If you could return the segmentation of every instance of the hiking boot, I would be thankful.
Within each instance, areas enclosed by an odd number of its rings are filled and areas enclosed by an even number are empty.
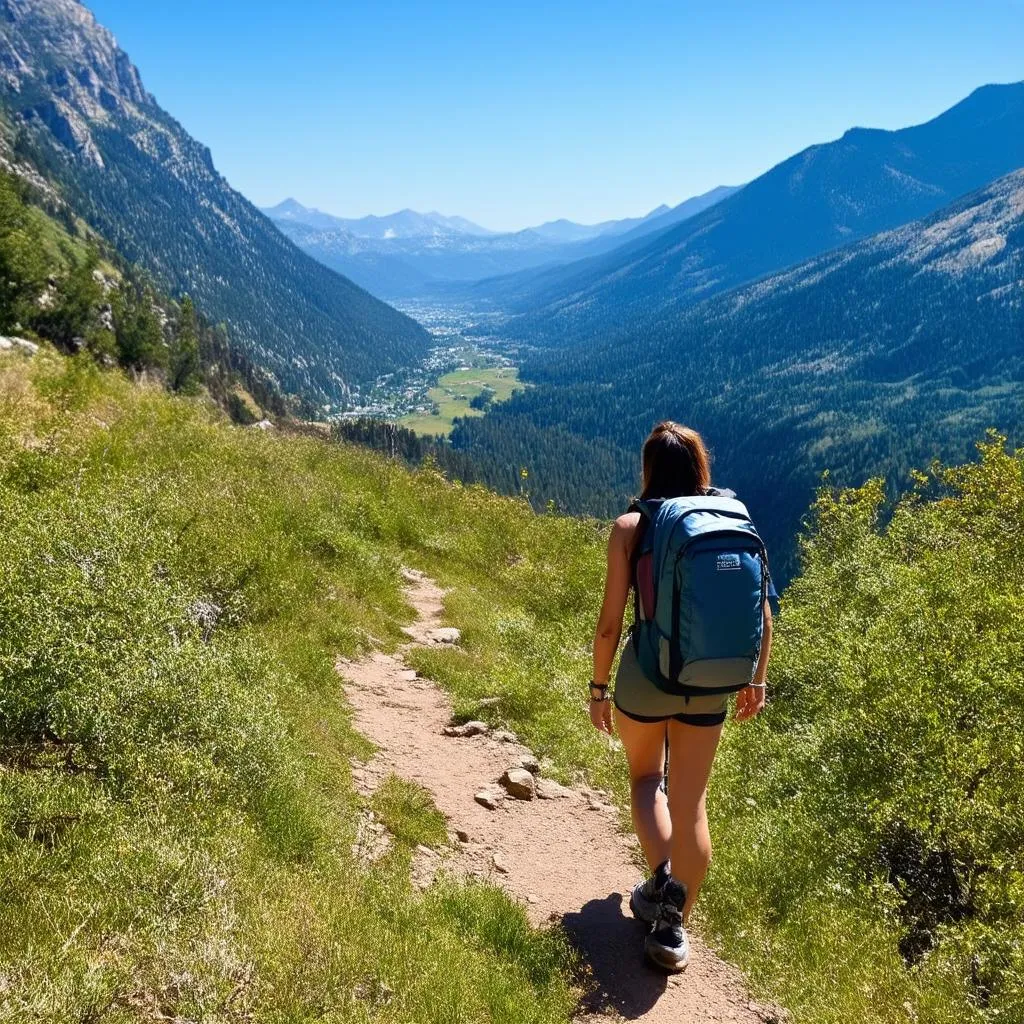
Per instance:
[[[655,876],[655,890],[660,898],[656,917],[645,940],[645,953],[652,962],[666,970],[674,972],[682,971],[687,965],[689,953],[688,939],[683,923],[683,913],[687,896],[686,885],[669,875],[662,864]]]
[[[629,906],[634,918],[649,926],[653,924],[657,917],[660,901],[660,897],[656,889],[656,876],[652,876],[639,882],[632,888],[629,900]]]

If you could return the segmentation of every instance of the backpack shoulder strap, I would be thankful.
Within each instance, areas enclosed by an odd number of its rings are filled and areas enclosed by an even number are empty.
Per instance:
[[[631,560],[634,565],[640,555],[650,550],[653,544],[653,536],[651,527],[658,510],[663,503],[662,499],[654,499],[644,500],[638,499],[633,501],[629,507],[628,512],[639,512],[640,516],[636,538],[632,551]]]
[[[628,512],[638,512],[640,516],[630,555],[630,576],[633,593],[634,617],[634,629],[645,617],[641,611],[641,601],[649,608],[653,608],[653,597],[650,593],[644,594],[641,576],[641,559],[645,556],[650,557],[653,551],[654,533],[652,528],[655,515],[662,502],[658,500],[647,501],[635,499],[629,507]],[[651,589],[648,585],[647,592]]]

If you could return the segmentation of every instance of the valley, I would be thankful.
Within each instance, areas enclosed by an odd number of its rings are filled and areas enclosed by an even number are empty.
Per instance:
[[[507,400],[519,389],[518,372],[499,337],[494,332],[503,317],[499,314],[482,314],[463,305],[421,301],[396,302],[396,307],[427,330],[436,343],[420,366],[382,375],[364,392],[354,388],[346,407],[326,411],[328,420],[357,420],[367,418],[393,421],[425,437],[448,436],[455,418],[482,416],[491,405]]]

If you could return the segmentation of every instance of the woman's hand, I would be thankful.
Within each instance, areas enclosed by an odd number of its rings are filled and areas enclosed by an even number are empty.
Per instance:
[[[742,721],[752,719],[763,709],[766,699],[766,689],[764,685],[757,686],[751,685],[737,692],[735,720]]]
[[[591,700],[589,705],[591,722],[599,731],[605,732],[609,735],[613,735],[613,730],[611,704],[611,700],[603,700],[599,701]]]

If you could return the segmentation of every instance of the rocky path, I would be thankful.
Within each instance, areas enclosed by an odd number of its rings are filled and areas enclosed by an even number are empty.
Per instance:
[[[642,927],[628,914],[628,890],[639,876],[635,861],[635,841],[619,832],[616,813],[599,792],[561,787],[549,781],[530,777],[538,768],[511,734],[445,735],[451,721],[451,704],[442,690],[407,667],[401,657],[376,653],[362,660],[338,663],[359,730],[380,747],[372,762],[354,767],[357,786],[367,795],[390,772],[418,782],[431,792],[437,806],[447,817],[455,842],[451,851],[440,855],[421,849],[413,871],[420,884],[427,884],[437,868],[487,877],[525,904],[534,923],[560,920],[581,951],[593,978],[579,1013],[584,1022],[619,1017],[656,1024],[731,1021],[753,1024],[779,1020],[777,1012],[751,1002],[739,973],[694,940],[690,966],[684,974],[670,977],[646,965],[641,954]],[[454,642],[455,632],[442,628],[443,591],[419,573],[407,571],[407,597],[420,616],[408,630],[410,646]],[[534,799],[515,799],[497,782],[507,770],[525,764],[527,778],[513,774],[528,791],[534,785]],[[361,842],[368,857],[388,842],[381,826],[368,819]]]

